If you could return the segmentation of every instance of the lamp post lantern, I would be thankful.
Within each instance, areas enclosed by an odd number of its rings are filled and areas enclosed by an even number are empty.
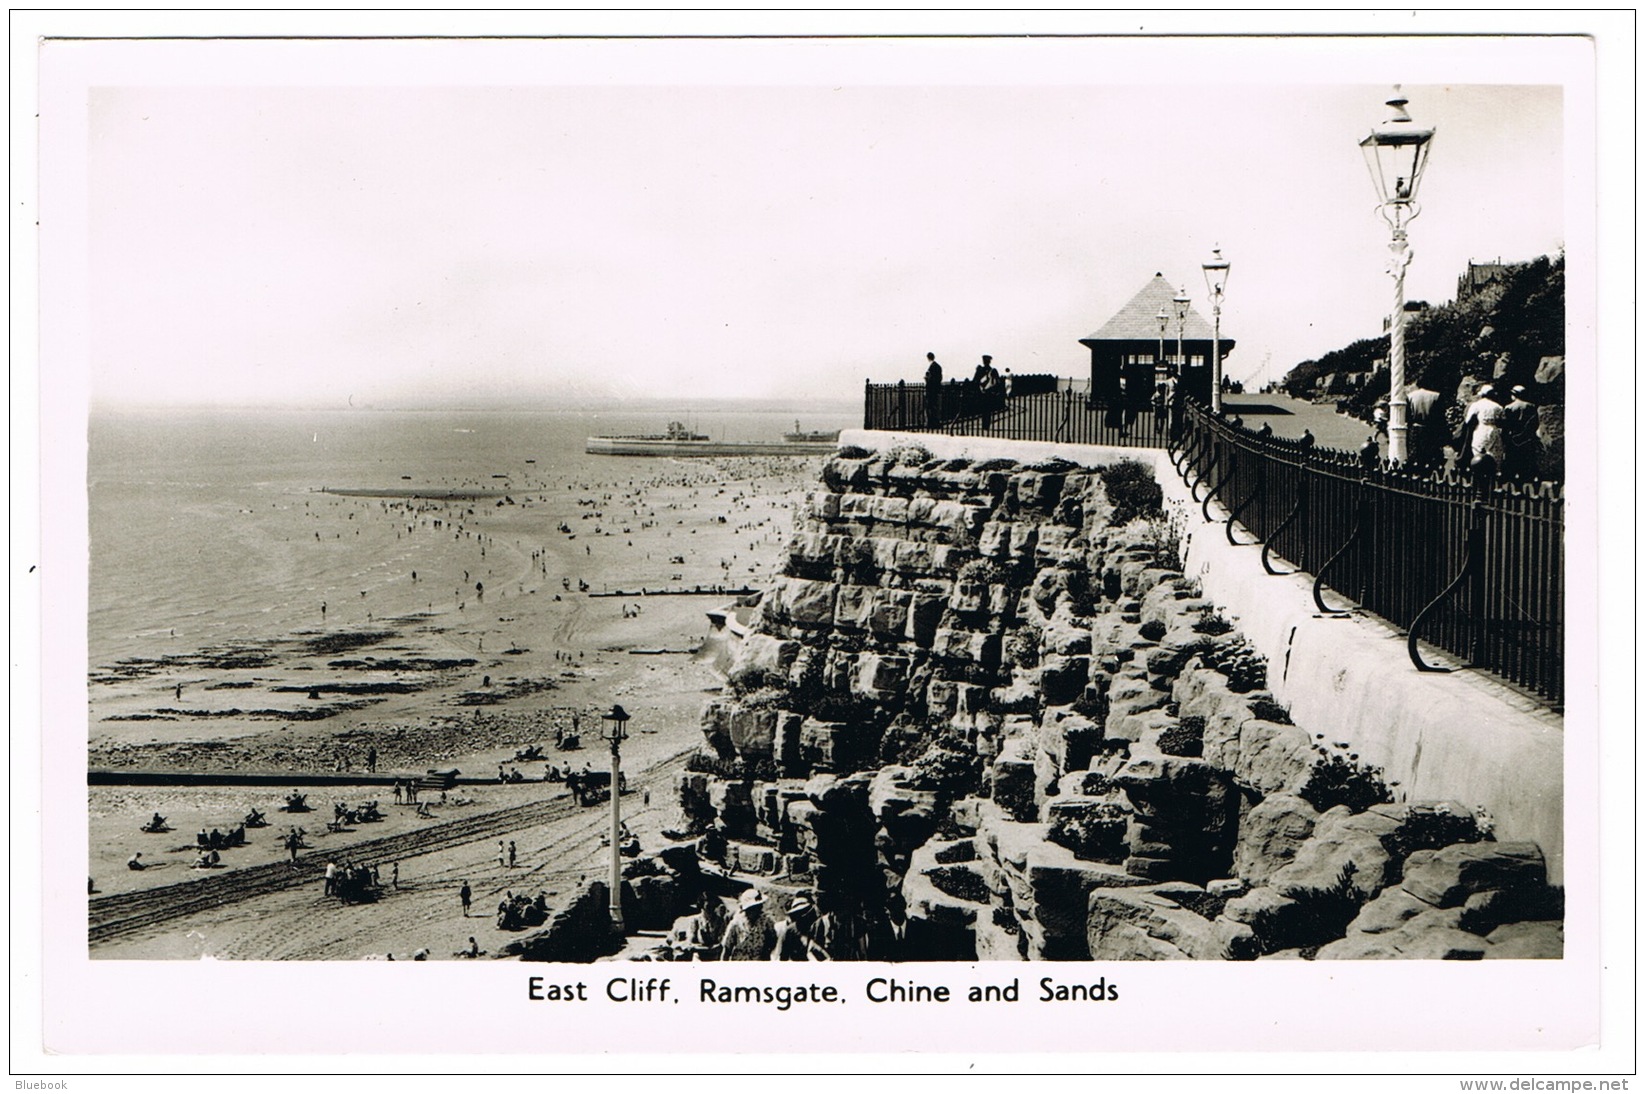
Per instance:
[[[1211,405],[1213,413],[1220,415],[1223,409],[1222,394],[1222,370],[1220,354],[1220,317],[1221,303],[1230,271],[1230,263],[1221,256],[1220,247],[1213,247],[1213,257],[1202,264],[1208,293],[1211,300],[1213,324],[1212,385],[1212,400]]]
[[[1435,129],[1416,126],[1405,108],[1408,102],[1395,87],[1395,96],[1387,101],[1391,116],[1360,142],[1378,197],[1378,210],[1392,230],[1390,273],[1394,280],[1394,301],[1389,323],[1390,395],[1388,433],[1388,457],[1391,463],[1403,463],[1407,456],[1408,408],[1405,383],[1404,309],[1404,277],[1412,256],[1408,246],[1406,227],[1421,211],[1416,199]]]
[[[609,906],[612,923],[619,935],[626,933],[621,906],[621,866],[620,745],[627,737],[626,724],[631,716],[619,705],[614,705],[608,714],[602,715],[602,737],[609,742],[611,751],[610,794],[610,853]]]

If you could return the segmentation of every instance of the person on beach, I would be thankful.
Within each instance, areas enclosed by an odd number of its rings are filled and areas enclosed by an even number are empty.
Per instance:
[[[335,895],[337,869],[336,864],[332,861],[328,861],[325,866],[324,875],[324,886],[323,891],[326,896]]]
[[[463,916],[467,919],[470,915],[472,892],[469,884],[465,879],[459,891],[459,896],[463,911]]]
[[[516,864],[516,846],[514,841],[509,841],[508,846],[508,867],[513,868]]]
[[[400,886],[399,866],[397,861],[392,864],[391,871],[391,883],[394,890],[399,890]]]
[[[499,865],[506,868],[508,865],[505,841],[499,841]]]
[[[146,869],[148,865],[141,861],[141,853],[140,851],[133,854],[127,863],[128,869],[140,871]]]
[[[367,770],[374,773],[377,768],[377,752],[374,746],[368,748],[367,757]]]
[[[394,783],[392,791],[395,804],[401,804],[403,800],[404,789],[401,781],[397,779]]]

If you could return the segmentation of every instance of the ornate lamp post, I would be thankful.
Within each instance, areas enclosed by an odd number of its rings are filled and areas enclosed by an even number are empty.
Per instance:
[[[621,905],[621,874],[620,745],[627,737],[626,724],[630,717],[620,705],[614,705],[609,713],[602,715],[602,738],[609,742],[611,751],[610,796],[611,805],[610,824],[610,913],[613,924],[619,934],[626,934]]]
[[[1180,288],[1172,300],[1177,332],[1176,358],[1174,368],[1179,376],[1184,375],[1186,362],[1183,350],[1184,329],[1190,301],[1184,289]]]
[[[1213,257],[1202,264],[1208,293],[1212,303],[1213,329],[1212,382],[1212,411],[1219,416],[1222,412],[1222,369],[1220,355],[1220,318],[1221,302],[1229,274],[1231,264],[1221,256],[1220,247],[1213,247]]]
[[[1408,408],[1405,386],[1404,301],[1404,273],[1412,257],[1407,241],[1406,225],[1421,212],[1416,197],[1435,130],[1416,126],[1405,108],[1408,102],[1395,87],[1395,96],[1387,101],[1391,116],[1360,142],[1378,197],[1378,210],[1392,230],[1390,271],[1395,285],[1393,310],[1390,317],[1389,344],[1390,387],[1388,459],[1393,463],[1403,463],[1407,456]]]
[[[1171,371],[1165,360],[1163,349],[1165,334],[1170,317],[1162,306],[1155,317],[1159,325],[1159,351],[1157,371],[1157,379],[1162,375],[1169,375]]]

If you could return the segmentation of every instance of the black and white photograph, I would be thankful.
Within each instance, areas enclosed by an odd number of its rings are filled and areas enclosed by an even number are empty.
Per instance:
[[[1631,809],[1632,733],[1600,717],[1619,645],[1602,652],[1601,538],[1606,460],[1630,464],[1632,375],[1600,353],[1599,61],[1582,34],[1274,37],[1174,34],[597,35],[195,38],[182,18],[157,35],[41,37],[38,64],[38,535],[40,642],[37,725],[13,724],[13,783],[31,781],[40,845],[37,927],[45,1007],[34,1051],[80,1054],[847,1053],[1508,1052],[1598,1074],[1601,1033],[1600,949],[1632,942],[1631,902],[1601,937],[1601,879],[1632,877],[1631,831],[1602,833],[1601,807]],[[456,1026],[432,1013],[468,995]]]

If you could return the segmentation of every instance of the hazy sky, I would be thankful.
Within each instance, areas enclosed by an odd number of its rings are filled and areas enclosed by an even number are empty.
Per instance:
[[[988,353],[1015,372],[1085,373],[1089,358],[1079,344],[1160,270],[1209,315],[1200,264],[1217,244],[1233,266],[1223,315],[1231,376],[1277,378],[1294,363],[1378,332],[1393,289],[1385,270],[1388,238],[1358,146],[1401,77],[1416,120],[1439,129],[1412,239],[1409,298],[1448,301],[1468,259],[1531,259],[1566,242],[1568,91],[1541,78],[1538,64],[1492,64],[1488,42],[1455,52],[1380,52],[1374,42],[1190,43],[884,41],[876,43],[519,43],[488,64],[448,42],[377,47],[294,42],[279,50],[205,42],[180,56],[136,47],[84,93],[89,391],[96,402],[403,405],[611,395],[855,397],[864,379],[916,378],[929,349],[954,371]],[[1457,82],[1432,78],[1455,55]]]

